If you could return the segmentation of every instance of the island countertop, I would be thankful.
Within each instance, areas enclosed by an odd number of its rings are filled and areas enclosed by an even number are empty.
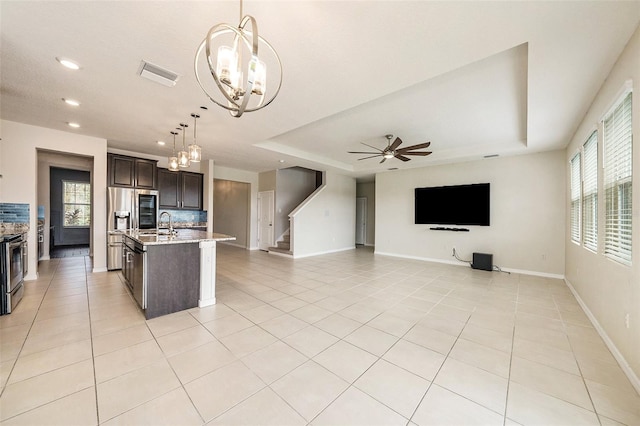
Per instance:
[[[210,233],[202,231],[187,229],[177,229],[176,235],[154,234],[130,230],[121,232],[126,236],[144,245],[154,245],[177,244],[191,243],[208,242],[233,241],[237,238],[225,234],[215,233]]]

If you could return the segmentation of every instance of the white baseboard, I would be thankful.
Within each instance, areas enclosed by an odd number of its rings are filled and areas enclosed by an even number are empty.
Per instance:
[[[502,268],[501,267],[502,271],[520,274],[527,275],[537,276],[541,277],[559,279],[564,281],[565,277],[563,274],[556,274],[543,272],[524,270],[508,268]]]
[[[640,395],[640,379],[630,366],[624,357],[607,334],[583,300],[568,279],[564,279],[566,284],[591,322],[594,327],[608,348],[635,389]]]
[[[351,250],[355,250],[355,245],[353,246],[337,249],[313,253],[301,255],[295,255],[295,252],[293,257],[296,259],[310,257],[334,253]]]
[[[284,253],[273,251],[267,251],[268,254],[292,259],[295,257],[291,254]]]
[[[24,281],[33,281],[38,279],[38,273],[36,272],[37,273],[32,273],[26,274],[28,275],[24,277]]]
[[[109,270],[105,267],[102,267],[98,268],[94,268],[92,269],[92,273],[108,272],[107,271]]]
[[[404,255],[393,253],[374,251],[375,254],[380,255],[416,260],[460,266],[470,267],[469,263],[456,260],[452,260],[432,258]],[[549,278],[564,279],[564,275],[560,274],[555,274],[543,272],[506,268],[502,267],[501,271],[529,275]]]
[[[223,244],[236,247],[239,248],[246,249],[246,246],[231,242],[220,242],[220,244]]]

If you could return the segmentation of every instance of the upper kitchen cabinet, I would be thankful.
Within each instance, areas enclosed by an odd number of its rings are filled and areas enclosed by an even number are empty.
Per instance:
[[[108,176],[109,186],[149,189],[157,189],[157,161],[113,154],[108,154]]]
[[[198,173],[189,172],[183,171],[173,172],[166,169],[158,169],[158,188],[160,197],[159,208],[193,210],[202,210],[203,190],[203,175]]]

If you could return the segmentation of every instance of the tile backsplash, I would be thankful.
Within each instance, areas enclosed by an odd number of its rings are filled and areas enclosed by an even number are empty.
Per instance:
[[[14,223],[25,224],[29,223],[29,204],[13,203],[0,203],[0,223]]]
[[[161,209],[160,212],[166,211],[171,214],[173,223],[175,224],[182,223],[196,224],[197,223],[204,223],[206,227],[207,217],[207,211],[197,211],[181,210]]]
[[[29,231],[29,204],[5,203],[0,203],[0,236],[15,234],[22,234]]]

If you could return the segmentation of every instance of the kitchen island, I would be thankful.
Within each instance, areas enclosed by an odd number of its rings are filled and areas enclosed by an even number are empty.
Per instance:
[[[222,234],[182,229],[174,233],[151,233],[147,231],[123,231],[123,258],[122,273],[136,301],[143,310],[147,319],[195,307],[202,307],[215,304],[216,243],[220,241],[234,241],[235,237]]]

